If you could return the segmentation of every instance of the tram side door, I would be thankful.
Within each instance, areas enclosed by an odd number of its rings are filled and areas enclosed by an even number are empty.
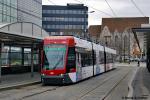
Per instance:
[[[77,52],[76,53],[76,63],[77,75],[77,81],[80,81],[82,78],[82,71],[81,58],[81,53]]]

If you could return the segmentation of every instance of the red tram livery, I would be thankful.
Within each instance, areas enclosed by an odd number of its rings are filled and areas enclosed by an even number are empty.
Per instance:
[[[42,55],[42,62],[41,79],[43,84],[68,84],[77,82],[82,80],[99,74],[110,70],[114,68],[115,68],[114,62],[116,54],[116,51],[112,49],[105,47],[101,46],[101,45],[90,42],[89,41],[78,38],[71,36],[51,36],[46,38],[45,37],[44,42]]]

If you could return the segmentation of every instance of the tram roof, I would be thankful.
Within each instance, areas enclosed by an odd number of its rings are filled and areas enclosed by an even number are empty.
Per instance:
[[[76,44],[76,46],[85,48],[90,49],[92,49],[92,46],[90,41],[85,40],[75,37],[74,37]]]
[[[106,47],[105,46],[105,51],[109,53],[116,54],[116,50]]]
[[[61,39],[59,40],[63,39],[65,40],[74,39],[75,40],[76,46],[85,48],[90,49],[92,49],[92,45],[91,42],[86,40],[82,39],[72,36],[50,36],[45,38],[46,39],[55,39],[53,40],[57,39]],[[93,43],[93,49],[95,50],[99,50],[97,51],[101,50],[99,51],[104,51],[104,47],[103,46],[99,44]],[[113,53],[111,54],[116,54],[116,50],[106,47],[105,48],[106,52]]]
[[[44,38],[46,39],[73,39],[73,36],[67,36],[61,35],[58,35],[54,36],[50,36]]]

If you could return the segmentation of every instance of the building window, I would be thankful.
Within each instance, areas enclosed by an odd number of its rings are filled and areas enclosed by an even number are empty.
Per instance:
[[[46,10],[42,10],[42,13],[45,14],[46,12]]]
[[[17,8],[16,10],[17,6],[17,0],[3,0],[2,2],[1,0],[0,7],[0,22],[12,22],[17,20]]]
[[[73,26],[72,25],[68,25],[68,29],[72,29]]]
[[[0,22],[2,22],[2,14],[0,12]]]
[[[7,22],[10,22],[10,16],[7,16]]]
[[[7,21],[7,17],[4,13],[2,16],[2,22],[6,22]]]
[[[11,6],[15,8],[17,8],[17,0],[11,0]]]
[[[11,2],[10,0],[4,0],[6,1],[8,6],[12,3]]]
[[[8,5],[6,9],[7,11],[7,15],[11,15],[10,14],[11,11],[9,6]]]
[[[0,14],[2,14],[2,3],[0,3]]]

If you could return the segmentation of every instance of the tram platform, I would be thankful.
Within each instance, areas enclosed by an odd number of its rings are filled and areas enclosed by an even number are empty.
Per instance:
[[[114,66],[121,66],[128,67],[128,66],[132,67],[137,66],[137,62],[133,62],[127,63],[129,62],[123,63],[118,62],[114,64],[116,65]],[[141,63],[141,66],[146,66],[146,64],[145,63]]]
[[[2,76],[0,84],[0,91],[7,90],[15,88],[17,88],[30,85],[40,83],[40,79],[41,81],[40,77],[40,73],[36,72],[34,72],[33,77],[31,77],[31,73],[27,73],[17,74],[3,75]]]
[[[135,77],[132,83],[133,91],[133,98],[143,100],[150,100],[150,74],[147,69],[145,64],[145,66],[143,66],[141,65],[138,69],[136,73]]]

